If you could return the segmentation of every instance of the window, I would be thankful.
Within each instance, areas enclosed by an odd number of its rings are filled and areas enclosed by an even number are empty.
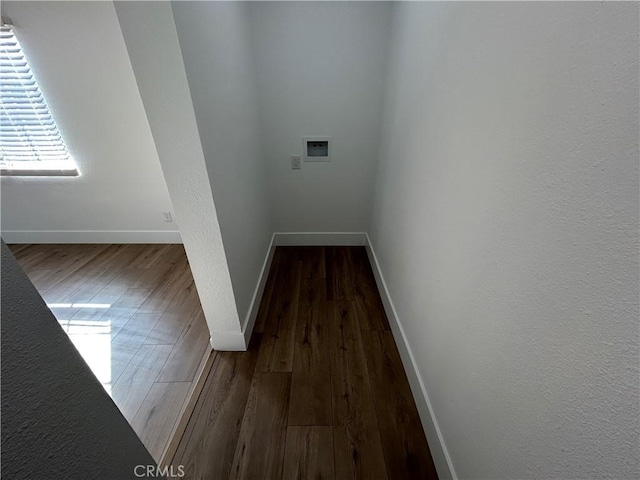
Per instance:
[[[78,176],[77,166],[69,154],[25,56],[15,35],[11,23],[3,17],[0,29],[0,171],[2,175],[17,176]]]

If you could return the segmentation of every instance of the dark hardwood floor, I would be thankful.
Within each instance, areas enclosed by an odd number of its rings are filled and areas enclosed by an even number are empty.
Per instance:
[[[255,479],[436,479],[437,475],[397,348],[386,318],[364,247],[277,247],[248,352],[219,352],[215,358],[171,464],[185,466],[185,478],[213,480],[232,478]]]

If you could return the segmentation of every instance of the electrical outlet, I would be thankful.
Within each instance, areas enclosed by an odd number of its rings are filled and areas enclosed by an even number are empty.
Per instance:
[[[163,217],[165,222],[173,222],[172,215],[170,211],[164,211],[163,213]]]
[[[300,169],[301,167],[301,156],[299,155],[291,155],[291,168],[294,169]]]

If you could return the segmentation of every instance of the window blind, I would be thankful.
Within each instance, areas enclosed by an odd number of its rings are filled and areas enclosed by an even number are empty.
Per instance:
[[[78,174],[76,166],[65,145],[36,80],[11,26],[0,26],[0,167],[2,175],[65,175],[74,176]]]

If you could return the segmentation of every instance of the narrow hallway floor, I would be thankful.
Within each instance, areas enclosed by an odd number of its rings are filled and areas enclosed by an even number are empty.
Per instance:
[[[401,360],[382,305],[364,247],[277,247],[248,352],[218,352],[171,464],[175,468],[182,464],[188,479],[352,479],[436,479],[437,475]]]

